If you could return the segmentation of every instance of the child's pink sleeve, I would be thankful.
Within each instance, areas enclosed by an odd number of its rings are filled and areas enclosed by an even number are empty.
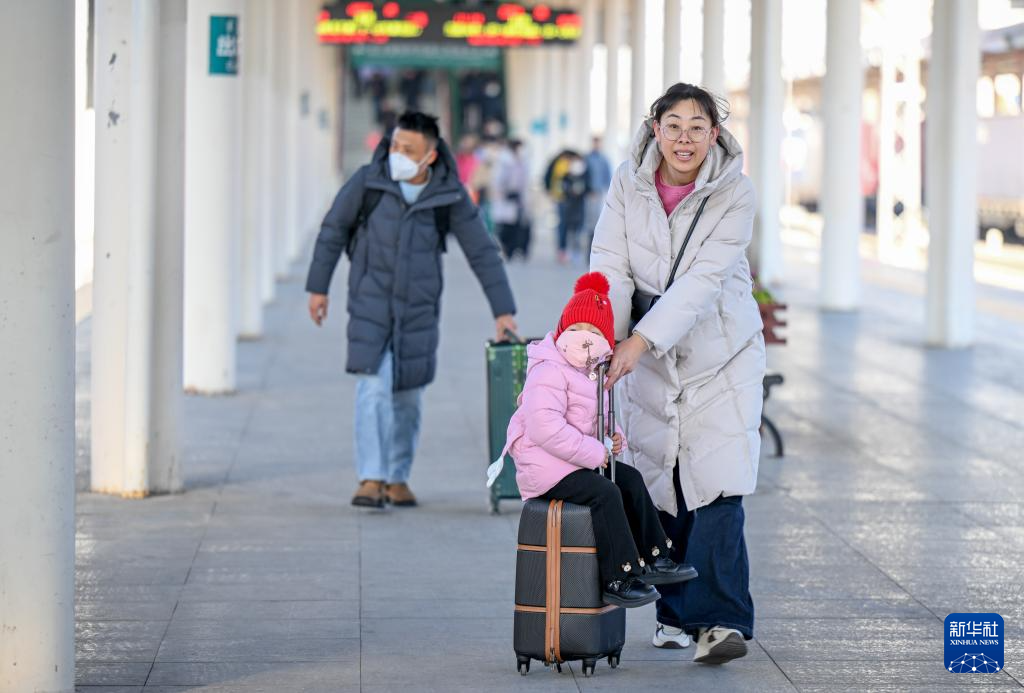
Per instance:
[[[521,411],[527,438],[553,456],[582,468],[592,469],[601,466],[605,460],[605,449],[602,443],[593,437],[584,435],[580,430],[568,423],[566,416],[568,403],[567,384],[563,375],[555,365],[539,364],[532,369],[523,390]]]

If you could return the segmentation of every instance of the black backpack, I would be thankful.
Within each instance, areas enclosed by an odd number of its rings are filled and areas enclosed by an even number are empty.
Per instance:
[[[370,189],[365,191],[360,209],[355,221],[346,246],[346,254],[351,259],[356,236],[362,228],[366,227],[369,218],[384,194],[382,190]],[[450,229],[450,205],[433,207],[435,224],[438,232],[441,252],[446,252],[446,237]]]

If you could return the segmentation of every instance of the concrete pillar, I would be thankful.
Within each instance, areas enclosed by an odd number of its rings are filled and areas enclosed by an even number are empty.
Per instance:
[[[315,217],[320,204],[316,174],[316,119],[314,106],[316,89],[314,51],[317,47],[315,29],[319,0],[302,0],[295,3],[297,18],[295,27],[296,49],[296,60],[294,65],[297,95],[296,110],[297,114],[296,129],[296,179],[298,186],[296,193],[296,237],[295,258],[304,250],[311,236]]]
[[[91,408],[92,421],[90,483],[93,491],[133,498],[181,489],[177,427],[181,388],[182,274],[183,248],[185,0],[174,0],[157,5],[129,0],[106,0],[96,5],[94,37],[96,56],[95,102],[101,115],[96,130],[96,202],[95,275],[93,290]]]
[[[589,151],[594,130],[591,120],[593,93],[591,78],[594,63],[593,56],[597,37],[598,27],[597,0],[583,0],[580,7],[582,26],[582,34],[577,47],[578,54],[577,65],[580,86],[579,97],[575,110],[579,112],[579,121],[578,145],[582,151]]]
[[[302,3],[294,0],[287,3],[287,20],[280,30],[287,35],[287,49],[281,52],[281,59],[287,70],[285,98],[285,156],[287,176],[283,181],[286,194],[286,260],[285,273],[289,270],[291,265],[298,257],[300,247],[301,211],[301,165],[300,146],[304,143],[300,137],[300,101],[302,92],[301,57],[300,39],[301,35]]]
[[[74,126],[74,25],[65,2],[12,2],[0,4],[0,44],[12,59],[0,60],[0,82],[17,102],[0,113],[0,308],[0,475],[0,691],[74,691],[74,619],[75,384],[74,379]]]
[[[978,230],[976,190],[977,156],[976,131],[977,119],[974,95],[980,70],[978,0],[935,0],[933,7],[932,53],[929,68],[926,108],[927,118],[926,195],[930,239],[928,251],[926,337],[929,345],[953,348],[969,346],[974,342],[975,291],[973,274],[974,246]]]
[[[582,84],[583,80],[580,67],[582,57],[576,47],[560,46],[559,52],[565,74],[564,79],[564,93],[562,107],[565,117],[565,128],[563,132],[563,139],[567,145],[582,151],[583,143],[582,133],[584,129],[582,125],[587,116],[585,110],[578,105],[582,103],[583,88]]]
[[[184,383],[186,391],[198,394],[232,393],[236,385],[236,326],[238,317],[241,186],[241,87],[238,74],[219,73],[211,58],[211,27],[220,26],[222,17],[234,17],[244,23],[242,0],[188,0],[188,33],[186,137],[186,223],[184,353]]]
[[[619,117],[619,99],[621,86],[619,76],[619,53],[622,42],[623,0],[605,0],[604,15],[604,36],[607,58],[606,127],[604,138],[605,149],[614,166],[620,162],[624,149],[623,144],[624,134]]]
[[[273,301],[276,294],[276,262],[280,249],[278,229],[278,220],[281,213],[282,198],[275,155],[278,148],[277,112],[278,108],[275,78],[277,67],[278,48],[280,40],[275,20],[278,4],[272,0],[263,0],[261,8],[262,14],[256,18],[263,55],[257,56],[262,72],[259,107],[264,136],[259,144],[259,158],[264,162],[259,189],[263,192],[258,211],[262,215],[261,232],[261,293],[264,304]]]
[[[634,0],[631,4],[631,10],[629,18],[630,32],[630,73],[630,107],[627,136],[631,139],[643,120],[648,107],[644,86],[647,67],[645,44],[646,0]]]
[[[523,48],[508,48],[505,53],[505,76],[509,125],[509,133],[511,137],[525,139],[529,130],[529,111],[528,107],[531,97],[529,89],[533,77],[528,73],[529,67],[529,49]]]
[[[90,0],[75,0],[74,6],[76,75],[75,80],[75,109],[76,115],[75,154],[75,237],[76,247],[75,288],[80,288],[92,282],[94,225],[95,217],[95,110],[89,101],[91,77],[90,73],[93,63],[92,56]]]
[[[782,260],[779,217],[783,184],[781,153],[784,86],[781,71],[781,35],[782,31],[781,0],[759,0],[752,4],[750,111],[748,126],[749,173],[757,195],[757,210],[754,227],[754,238],[751,248],[752,263],[761,281],[766,284],[775,284],[781,278]]]
[[[702,82],[704,87],[717,95],[726,96],[725,61],[724,41],[725,37],[725,0],[703,0]],[[755,0],[752,4],[753,17],[757,17],[760,9],[761,17],[768,18],[768,13],[773,12],[779,16],[771,21],[777,21],[780,28],[778,41],[781,47],[781,4],[779,0],[769,0],[776,7],[760,8],[761,0]],[[756,22],[752,20],[752,30],[755,34],[760,30]],[[752,45],[751,63],[754,62],[753,49]],[[781,70],[781,57],[778,62]]]
[[[268,0],[245,0],[245,22],[240,27],[241,40],[240,71],[244,97],[243,132],[244,143],[242,173],[243,191],[240,278],[239,333],[241,337],[251,339],[260,337],[263,331],[263,306],[265,287],[264,247],[265,229],[269,224],[266,214],[265,201],[268,197],[266,172],[268,168],[266,144],[269,140],[266,124],[267,118],[264,106],[268,80],[265,45],[265,17],[271,10]]]
[[[822,187],[822,206],[824,225],[821,243],[820,282],[822,307],[829,310],[854,310],[860,306],[860,266],[859,243],[863,225],[863,203],[860,178],[861,136],[861,105],[863,86],[863,72],[860,43],[861,0],[828,0],[827,13],[826,72],[823,85],[822,106],[824,117],[825,154]]]
[[[666,88],[680,81],[681,35],[681,0],[664,0],[663,65],[662,86]]]
[[[289,266],[289,251],[294,223],[294,193],[292,157],[294,153],[294,128],[290,127],[293,101],[290,86],[292,46],[293,40],[291,29],[293,10],[292,3],[272,2],[275,39],[272,78],[274,97],[274,105],[271,122],[271,135],[273,140],[272,167],[276,174],[275,183],[275,207],[273,220],[275,274],[277,278],[287,277]]]
[[[566,93],[568,86],[567,73],[565,61],[565,54],[560,47],[546,47],[539,49],[544,53],[545,69],[543,79],[548,92],[545,101],[548,121],[550,125],[547,149],[550,156],[572,144],[566,138],[569,130],[566,126],[567,112]]]
[[[548,144],[551,125],[545,105],[546,93],[543,98],[537,98],[536,90],[531,96],[529,103],[529,135],[527,139],[530,149],[532,176],[536,181],[538,175],[542,175],[548,162],[549,154]],[[529,74],[536,76],[545,74],[547,69],[546,61],[543,49],[531,47],[528,51],[528,64]]]

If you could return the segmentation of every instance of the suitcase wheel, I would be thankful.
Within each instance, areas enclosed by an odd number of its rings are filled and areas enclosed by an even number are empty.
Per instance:
[[[524,676],[529,672],[530,664],[530,657],[519,655],[517,655],[517,668],[519,673]]]
[[[582,663],[582,670],[584,677],[588,677],[592,676],[595,672],[596,666],[596,659],[584,659]]]
[[[617,668],[620,662],[620,652],[615,652],[617,653],[610,654],[607,659],[609,666],[613,669]]]

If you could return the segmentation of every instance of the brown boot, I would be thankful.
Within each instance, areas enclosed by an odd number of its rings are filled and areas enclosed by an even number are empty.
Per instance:
[[[386,487],[386,501],[397,507],[413,507],[417,505],[417,500],[407,484],[403,482],[388,484]]]
[[[373,508],[382,508],[384,505],[384,482],[379,480],[362,480],[351,502],[353,506]]]

